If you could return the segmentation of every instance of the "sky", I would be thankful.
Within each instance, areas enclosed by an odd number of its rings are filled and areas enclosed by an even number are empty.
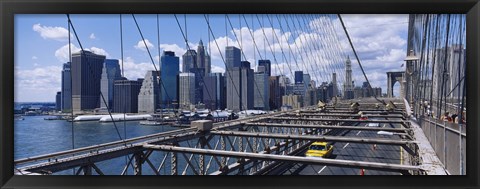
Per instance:
[[[259,58],[270,59],[272,63],[272,75],[284,74],[293,79],[293,71],[302,70],[318,83],[331,80],[331,72],[337,72],[338,86],[341,90],[344,79],[344,63],[347,56],[352,60],[353,78],[356,85],[360,86],[365,80],[352,51],[337,15],[196,15],[181,15],[164,14],[158,15],[158,26],[157,15],[134,15],[141,32],[137,28],[133,15],[123,14],[121,23],[119,15],[70,15],[71,21],[77,35],[71,30],[70,36],[72,53],[79,51],[82,47],[95,53],[104,55],[108,58],[122,60],[122,43],[124,76],[132,80],[143,78],[147,70],[153,70],[152,58],[158,69],[159,54],[165,50],[174,51],[176,56],[181,57],[188,48],[195,49],[201,39],[212,57],[212,72],[224,72],[225,68],[223,59],[225,46],[242,46],[242,60],[250,61],[253,70]],[[15,45],[15,102],[54,102],[56,93],[61,90],[61,66],[69,60],[69,42],[68,21],[66,15],[38,15],[16,14],[14,39]],[[373,87],[382,87],[382,93],[386,93],[387,77],[386,72],[403,70],[402,65],[406,56],[408,21],[408,15],[341,15],[368,78]],[[142,34],[152,57],[150,57],[142,39]],[[394,93],[398,93],[400,84],[395,84]],[[120,30],[120,22],[124,29]],[[187,47],[185,38],[189,41]]]

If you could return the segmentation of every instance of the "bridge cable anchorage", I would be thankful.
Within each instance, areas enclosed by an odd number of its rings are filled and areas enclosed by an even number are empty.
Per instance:
[[[92,73],[94,73],[90,63],[86,57],[85,52],[78,35],[70,18],[70,14],[66,14],[68,20],[69,26],[71,26],[77,41],[78,42],[81,49],[81,55],[86,61],[88,69],[93,76],[95,76],[96,75]],[[114,119],[113,118],[110,108],[104,97],[103,93],[100,90],[100,96],[104,103],[107,108],[108,113],[112,122],[113,123],[117,134],[120,139],[120,140],[124,140],[121,135]],[[73,111],[73,106],[72,107],[72,113]],[[73,119],[72,117],[72,121],[73,123]],[[73,94],[72,97],[73,99]],[[71,103],[73,104],[73,102]]]
[[[356,51],[354,47],[350,37],[344,23],[342,18],[340,14],[337,14],[345,32],[351,47],[352,47],[352,49],[363,74],[368,84],[368,87],[374,96],[375,99],[385,105],[386,105],[385,101],[381,100],[380,100],[377,98],[375,93],[374,93],[370,83],[361,63],[358,56]]]

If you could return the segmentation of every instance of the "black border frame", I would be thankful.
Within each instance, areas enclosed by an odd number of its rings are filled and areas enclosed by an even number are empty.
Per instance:
[[[258,0],[245,0],[241,2],[234,0],[211,0],[203,2],[196,0],[157,0],[153,1],[143,0],[138,1],[130,0],[45,0],[41,2],[33,0],[0,0],[0,58],[0,106],[0,188],[7,188],[167,188],[267,188],[479,188],[479,140],[478,117],[479,75],[480,29],[480,5],[479,0],[332,0]],[[13,176],[13,143],[14,51],[13,35],[14,31],[14,14],[20,13],[41,14],[62,14],[67,13],[76,14],[153,13],[340,13],[344,14],[353,13],[387,13],[391,14],[428,13],[462,13],[467,14],[467,43],[466,47],[467,55],[467,96],[468,115],[467,140],[467,175],[461,176],[332,176],[323,177],[313,176],[172,176],[157,177],[153,176],[122,176]]]

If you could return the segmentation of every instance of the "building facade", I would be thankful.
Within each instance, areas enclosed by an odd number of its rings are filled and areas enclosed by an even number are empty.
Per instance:
[[[289,106],[293,108],[293,109],[297,109],[303,107],[303,100],[302,96],[298,95],[285,95],[283,96],[282,97],[282,106]]]
[[[211,61],[210,56],[206,50],[205,52],[205,48],[202,40],[199,41],[199,45],[197,48],[197,65],[199,68],[203,68],[204,72],[203,76],[208,76],[209,73],[211,73]]]
[[[180,73],[179,76],[179,105],[181,109],[191,109],[192,105],[195,105],[195,74],[193,73]]]
[[[212,110],[218,110],[225,109],[225,97],[224,93],[225,79],[222,73],[210,73],[206,76],[204,80],[203,101],[205,105],[205,108]]]
[[[189,49],[191,50],[187,50],[186,52],[182,57],[182,72],[190,72],[190,70],[192,67],[193,69],[196,62],[196,58],[197,54],[195,51],[196,50]]]
[[[114,96],[113,101],[113,112],[118,113],[138,113],[138,102],[139,98],[138,98],[140,91],[142,87],[143,79],[133,80],[127,80],[126,78],[122,78],[114,81],[114,85],[113,92]]]
[[[61,74],[61,95],[62,93],[61,100],[61,111],[64,112],[70,112],[72,109],[72,94],[71,71],[71,64],[72,63],[68,62],[64,64],[63,63],[63,68]]]
[[[102,69],[101,84],[101,91],[103,95],[103,99],[100,95],[100,107],[103,108],[107,108],[112,109],[113,99],[113,94],[114,80],[122,78],[121,73],[120,67],[119,65],[119,61],[115,59],[105,59],[105,61]]]
[[[270,76],[269,79],[269,103],[270,109],[274,110],[279,109],[282,105],[281,101],[282,101],[281,97],[282,97],[281,89],[279,83],[279,76]]]
[[[72,55],[71,73],[72,77],[72,106],[74,112],[89,111],[93,110],[96,108],[100,107],[100,95],[101,75],[104,61],[106,57],[102,55],[98,55],[88,51],[81,51],[73,54]]]
[[[147,71],[147,72],[142,83],[142,85],[140,91],[138,95],[138,113],[155,113],[156,111],[160,106],[160,89],[159,76],[158,72],[151,70],[152,71]]]
[[[298,83],[303,83],[303,71],[295,71],[295,79],[294,77],[295,84]]]
[[[347,58],[345,68],[346,73],[345,76],[345,80],[343,93],[344,95],[344,99],[352,99],[354,98],[354,94],[353,89],[354,87],[352,79],[352,73],[351,62],[348,56]]]
[[[254,109],[261,110],[270,110],[270,106],[269,101],[270,93],[269,95],[270,90],[269,83],[270,85],[268,73],[265,68],[264,66],[259,66],[258,69],[259,71],[254,74],[254,96]]]
[[[62,95],[61,91],[58,91],[56,94],[56,99],[55,97],[56,101],[55,100],[56,105],[55,106],[57,111],[60,111],[61,109],[61,103]]]
[[[161,108],[167,108],[171,104],[178,101],[177,87],[178,85],[177,77],[180,72],[179,69],[179,57],[175,56],[175,53],[171,51],[164,51],[164,52],[161,58],[161,65],[160,69],[161,81],[164,85],[160,87],[161,95]]]
[[[225,55],[226,69],[236,67],[240,67],[241,61],[241,50],[233,46],[227,46],[225,50]]]
[[[271,61],[267,59],[265,60],[258,60],[258,65],[259,67],[262,66],[265,68],[265,71],[268,77],[272,76],[271,73]]]

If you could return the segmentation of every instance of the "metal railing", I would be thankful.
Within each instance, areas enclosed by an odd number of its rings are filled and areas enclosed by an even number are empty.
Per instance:
[[[448,122],[429,117],[425,117],[421,116],[419,119],[420,125],[425,134],[440,160],[443,164],[448,173],[454,175],[466,175],[466,125],[453,123]]]

